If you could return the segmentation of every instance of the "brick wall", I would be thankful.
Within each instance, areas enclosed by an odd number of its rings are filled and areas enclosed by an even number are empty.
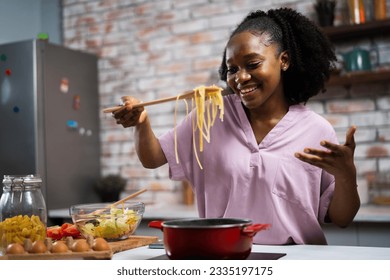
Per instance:
[[[316,0],[261,0],[132,0],[63,0],[64,30],[64,42],[68,47],[94,53],[99,56],[99,87],[101,108],[118,104],[122,95],[134,95],[145,101],[176,94],[199,85],[219,84],[217,72],[223,49],[230,31],[250,10],[275,8],[282,6],[292,7],[315,20],[314,4]],[[390,109],[389,84],[380,83],[342,88],[329,88],[328,92],[310,101],[309,106],[329,119],[340,135],[340,141],[344,142],[345,132],[352,123],[358,125],[356,157],[361,188],[365,190],[367,183],[367,176],[377,171],[390,169]],[[157,193],[174,200],[178,197],[179,184],[169,180],[167,166],[154,170],[144,169],[139,162],[134,151],[132,129],[125,129],[115,124],[113,118],[108,115],[101,114],[102,174],[119,173],[129,179],[128,189],[151,185],[158,189],[162,187],[168,191]],[[174,102],[148,108],[155,132],[159,134],[173,127]],[[381,62],[390,62],[390,37],[383,36],[375,39],[381,55]],[[343,23],[343,10],[338,5],[335,24]],[[355,42],[337,46],[342,51],[350,48]],[[368,40],[362,40],[358,42],[366,47],[372,43]]]

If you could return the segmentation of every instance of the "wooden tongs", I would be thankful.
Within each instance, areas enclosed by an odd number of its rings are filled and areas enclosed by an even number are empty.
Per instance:
[[[142,107],[147,106],[154,105],[162,103],[184,99],[188,99],[193,97],[196,92],[195,90],[188,90],[178,95],[164,98],[158,99],[151,101],[146,102],[142,102],[138,104],[134,104],[133,107],[134,108]],[[124,105],[119,105],[117,106],[111,107],[103,109],[104,114],[105,113],[111,113],[124,107]],[[214,92],[217,90],[222,90],[222,89],[216,86],[208,86],[210,87],[205,87],[206,93],[206,95],[209,91],[209,93]]]

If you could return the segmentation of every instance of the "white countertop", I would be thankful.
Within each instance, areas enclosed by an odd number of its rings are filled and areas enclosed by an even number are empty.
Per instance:
[[[144,215],[144,219],[170,219],[193,218],[197,218],[198,214],[195,205],[188,206],[181,204],[174,205],[158,204],[154,204],[152,205],[146,205]],[[390,222],[390,206],[384,206],[368,204],[361,206],[353,222]],[[68,209],[58,209],[54,210],[49,210],[49,218],[70,218],[69,211]]]
[[[317,245],[290,245],[280,246],[258,245],[253,245],[252,252],[273,253],[285,253],[286,255],[279,259],[282,260],[390,260],[390,248],[374,247],[341,246]],[[165,249],[151,249],[147,246],[141,247],[117,253],[113,255],[113,260],[145,260],[161,256],[165,254]]]
[[[384,206],[371,204],[367,204],[361,206],[356,216],[355,217],[354,222],[390,222],[390,206]]]
[[[149,219],[171,219],[194,218],[199,218],[196,206],[194,205],[186,205],[182,204],[178,205],[170,205],[168,206],[164,204],[157,204],[153,205],[147,206],[145,211],[144,218]]]

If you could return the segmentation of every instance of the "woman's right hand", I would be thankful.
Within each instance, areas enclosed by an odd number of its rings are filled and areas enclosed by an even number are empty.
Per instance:
[[[132,127],[138,125],[142,123],[146,120],[147,116],[146,110],[142,107],[133,108],[133,105],[138,104],[141,102],[137,99],[133,97],[129,96],[124,96],[123,98],[122,96],[123,107],[113,112],[113,116],[116,120],[116,123],[121,125],[126,128],[127,127]]]
[[[159,141],[154,134],[149,121],[146,110],[142,107],[133,108],[134,105],[141,103],[138,99],[130,96],[126,96],[122,97],[123,107],[113,112],[113,116],[116,120],[116,122],[124,127],[135,127],[134,134],[135,150],[142,164],[146,168],[156,168],[168,163]]]

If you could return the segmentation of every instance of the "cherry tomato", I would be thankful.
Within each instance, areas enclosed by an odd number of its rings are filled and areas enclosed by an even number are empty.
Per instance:
[[[59,240],[62,239],[63,236],[62,231],[60,226],[52,226],[47,228],[47,237],[51,238],[55,240]]]
[[[59,240],[63,239],[68,236],[70,236],[74,238],[77,238],[81,236],[81,232],[77,229],[76,225],[69,223],[65,223],[60,226],[56,226],[48,227],[47,230],[47,237],[51,238],[54,240]]]

